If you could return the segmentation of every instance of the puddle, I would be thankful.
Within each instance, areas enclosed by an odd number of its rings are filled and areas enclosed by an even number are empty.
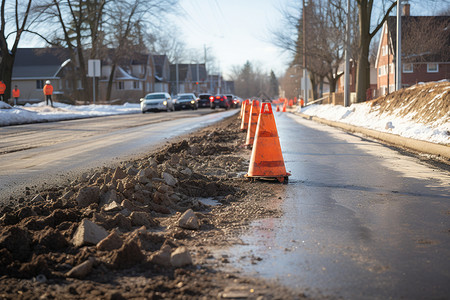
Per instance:
[[[206,205],[213,206],[217,206],[222,205],[219,201],[213,198],[209,197],[210,198],[198,198],[197,200],[203,204]]]

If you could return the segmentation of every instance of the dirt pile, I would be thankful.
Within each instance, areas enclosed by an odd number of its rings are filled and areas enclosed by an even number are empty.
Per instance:
[[[386,113],[409,118],[417,122],[426,124],[431,123],[438,125],[450,122],[450,82],[432,82],[413,86],[373,100],[372,111],[376,111],[380,114]]]
[[[227,246],[250,220],[266,215],[274,216],[280,212],[256,202],[262,198],[275,198],[279,185],[269,192],[260,192],[258,183],[250,184],[241,176],[248,168],[249,151],[241,147],[245,135],[238,130],[239,122],[233,117],[213,129],[207,129],[177,142],[169,144],[155,153],[135,161],[124,162],[120,167],[101,169],[72,181],[68,185],[40,191],[28,187],[25,197],[11,197],[10,205],[0,208],[0,283],[0,293],[4,299],[23,298],[92,298],[119,299],[137,297],[158,298],[195,297],[218,297],[229,284],[249,285],[260,292],[248,294],[250,298],[259,296],[291,298],[293,294],[278,286],[268,287],[264,282],[236,277],[232,274],[218,273],[211,266],[210,246]],[[213,207],[203,204],[200,197],[217,199],[222,205]]]

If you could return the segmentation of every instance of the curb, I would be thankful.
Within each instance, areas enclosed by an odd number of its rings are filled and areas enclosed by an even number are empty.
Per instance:
[[[364,134],[365,135],[385,142],[393,145],[409,149],[415,151],[427,154],[435,155],[450,161],[450,146],[443,145],[420,140],[403,137],[389,133],[382,132],[335,121],[332,121],[313,116],[307,115],[302,113],[294,112],[292,113],[305,119],[315,121],[327,125],[339,128],[351,132]]]

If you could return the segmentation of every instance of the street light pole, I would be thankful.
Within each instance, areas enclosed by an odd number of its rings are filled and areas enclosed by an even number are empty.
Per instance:
[[[346,22],[345,53],[345,68],[344,77],[345,75],[344,82],[344,107],[345,107],[349,106],[350,90],[350,70],[349,63],[350,57],[349,53],[350,45],[350,0],[347,0],[347,18]]]
[[[306,50],[306,24],[305,17],[306,19],[305,8],[305,0],[303,0],[302,18],[303,34],[303,70],[304,90],[304,102],[305,106],[308,100],[308,89],[307,70]]]
[[[401,0],[397,0],[397,15],[396,42],[397,40],[396,49],[396,89],[397,91],[401,89]]]

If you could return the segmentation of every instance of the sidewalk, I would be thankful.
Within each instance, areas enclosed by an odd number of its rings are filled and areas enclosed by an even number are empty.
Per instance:
[[[450,148],[449,146],[408,138],[402,137],[398,135],[377,131],[340,122],[332,121],[317,117],[297,112],[296,107],[293,109],[289,107],[288,112],[298,115],[305,119],[310,120],[338,128],[354,133],[359,133],[395,146],[404,148],[426,154],[434,155],[442,159],[447,163],[450,163]]]

